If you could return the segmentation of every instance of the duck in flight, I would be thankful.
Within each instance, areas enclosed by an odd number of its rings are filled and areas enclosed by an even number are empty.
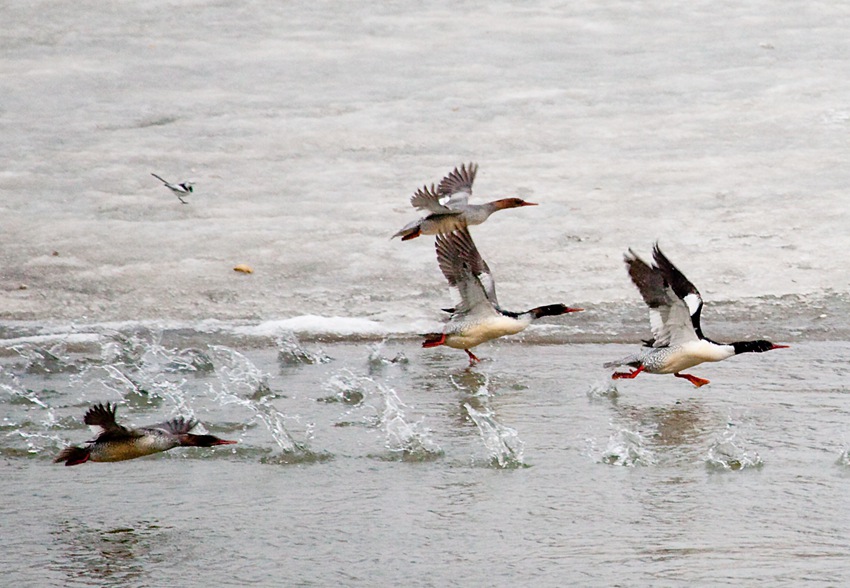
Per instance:
[[[442,333],[426,334],[423,347],[429,348],[443,345],[464,350],[470,359],[470,367],[480,360],[469,349],[482,343],[496,338],[521,332],[534,320],[547,316],[555,316],[583,310],[560,304],[553,304],[534,308],[520,313],[507,311],[501,308],[496,297],[495,285],[488,266],[481,257],[467,229],[461,228],[450,233],[437,235],[435,247],[439,266],[450,286],[458,290],[461,302],[454,309],[447,309],[451,315]]]
[[[471,225],[477,225],[486,221],[490,215],[499,210],[537,205],[519,198],[505,198],[482,204],[469,204],[469,199],[472,193],[472,187],[478,168],[477,164],[471,163],[467,166],[463,164],[444,177],[436,188],[432,185],[421,188],[411,197],[411,203],[414,208],[429,212],[427,216],[411,222],[391,237],[400,237],[403,242],[423,235],[433,235],[450,232]]]
[[[193,192],[193,184],[190,182],[185,182],[178,184],[173,184],[154,173],[151,173],[152,176],[159,180],[176,195],[182,204],[189,204],[183,198],[183,196],[187,196]]]
[[[635,369],[630,372],[614,372],[612,379],[632,379],[642,372],[661,374],[673,373],[676,377],[685,378],[698,388],[710,382],[682,371],[705,362],[717,362],[745,352],[760,352],[789,347],[763,340],[743,341],[726,344],[715,342],[704,336],[700,324],[700,315],[703,305],[702,297],[695,286],[677,269],[661,251],[656,242],[653,252],[654,265],[648,265],[630,249],[624,258],[631,279],[640,292],[650,311],[650,322],[653,338],[646,341],[641,351],[622,359],[604,364],[605,367],[629,366]]]
[[[224,440],[212,435],[199,435],[188,432],[198,424],[196,420],[179,417],[159,424],[137,428],[129,428],[116,423],[116,406],[109,404],[98,404],[89,409],[84,416],[84,424],[98,426],[103,430],[83,447],[71,446],[67,447],[54,459],[54,463],[65,462],[66,467],[89,462],[110,462],[127,460],[165,451],[180,446],[212,447],[210,446],[236,444],[236,441]]]

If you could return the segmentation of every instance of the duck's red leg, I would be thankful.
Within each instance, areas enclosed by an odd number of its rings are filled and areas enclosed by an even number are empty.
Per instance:
[[[645,369],[644,366],[640,366],[631,372],[616,372],[612,374],[612,379],[632,379],[634,378]]]
[[[470,364],[468,365],[472,366],[480,362],[480,359],[467,349],[465,350],[468,355],[470,360]]]
[[[700,387],[710,383],[710,380],[704,379],[688,374],[678,373],[673,374],[677,377],[686,379],[690,382],[696,387]]]
[[[426,338],[422,345],[423,348],[427,348],[439,346],[444,344],[446,339],[445,333],[436,333],[432,334],[425,335]]]

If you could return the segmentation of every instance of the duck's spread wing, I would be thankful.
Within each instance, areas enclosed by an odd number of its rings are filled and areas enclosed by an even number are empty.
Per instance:
[[[127,429],[116,422],[116,414],[117,406],[109,403],[105,405],[102,403],[95,405],[86,412],[83,419],[85,424],[92,426],[99,426],[104,432],[119,431],[123,430],[127,432]]]
[[[98,434],[95,440],[100,441],[114,441],[134,438],[140,436],[136,432],[116,423],[116,412],[117,406],[109,403],[105,405],[101,403],[94,406],[88,410],[84,416],[84,423],[91,426],[96,426],[101,428],[102,432]]]
[[[198,423],[194,418],[187,419],[183,417],[176,417],[176,418],[154,425],[146,427],[150,429],[159,429],[178,435],[189,433]]]
[[[677,298],[683,302],[688,312],[691,325],[696,336],[701,339],[703,338],[700,323],[701,311],[703,307],[703,300],[695,285],[687,279],[681,271],[676,268],[662,252],[656,242],[653,252],[655,264],[662,275],[665,281],[672,290]]]
[[[419,189],[411,198],[411,205],[415,208],[422,210],[426,210],[433,214],[445,215],[449,214],[453,215],[460,214],[466,208],[468,195],[455,198],[451,195],[441,195],[432,183],[430,188],[426,185]]]
[[[472,186],[479,166],[475,163],[471,163],[467,166],[463,163],[459,168],[457,167],[445,177],[443,178],[438,186],[437,190],[440,195],[447,196],[453,195],[461,193],[469,196],[472,192]]]
[[[638,257],[633,251],[629,250],[624,258],[631,278],[649,308],[650,324],[653,335],[652,346],[661,347],[697,339],[686,304],[677,296],[659,268],[651,266]]]
[[[463,228],[446,234],[437,235],[435,245],[439,265],[450,286],[458,290],[462,302],[455,309],[456,314],[475,312],[495,312],[493,308],[498,307],[494,282],[488,266],[481,257],[467,229]]]

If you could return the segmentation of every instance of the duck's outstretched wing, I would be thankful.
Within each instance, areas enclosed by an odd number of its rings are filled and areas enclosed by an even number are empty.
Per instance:
[[[160,429],[176,435],[188,434],[198,423],[197,419],[191,418],[187,419],[181,416],[161,423],[144,427],[147,429]]]
[[[470,162],[467,167],[464,163],[455,169],[442,179],[437,188],[437,192],[442,196],[451,196],[459,194],[465,194],[467,199],[472,193],[472,188],[478,168],[478,164]]]
[[[88,442],[99,441],[104,442],[128,439],[140,436],[137,432],[121,425],[116,422],[116,415],[117,405],[107,403],[106,405],[99,403],[88,410],[84,416],[84,423],[91,426],[99,426],[102,430],[95,439]]]
[[[693,283],[688,280],[681,271],[676,268],[662,252],[656,242],[653,251],[653,256],[655,264],[660,271],[666,282],[678,298],[684,302],[688,309],[694,331],[700,339],[704,338],[700,327],[700,317],[703,304],[703,300],[698,290]]]
[[[480,255],[467,229],[463,228],[450,233],[437,235],[435,243],[438,264],[449,285],[457,289],[461,300],[454,310],[454,314],[485,313],[493,313],[498,306],[494,281],[487,265]]]
[[[468,194],[461,192],[449,195],[440,195],[432,183],[431,188],[424,186],[417,191],[411,198],[411,205],[415,208],[429,212],[432,215],[458,215],[464,212],[468,205]]]
[[[677,295],[666,278],[663,270],[656,266],[651,266],[642,260],[630,249],[624,258],[631,279],[640,292],[649,309],[651,327],[653,339],[646,344],[653,347],[664,347],[698,339],[686,302]]]
[[[106,405],[99,403],[88,410],[84,416],[84,423],[91,426],[97,426],[101,428],[105,431],[112,431],[126,428],[116,423],[116,415],[117,405],[107,403]]]

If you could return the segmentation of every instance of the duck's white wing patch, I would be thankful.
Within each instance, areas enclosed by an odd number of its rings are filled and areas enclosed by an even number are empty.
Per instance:
[[[459,214],[462,210],[456,210],[445,205],[451,204],[451,200],[450,195],[445,195],[439,194],[433,183],[430,188],[428,186],[424,186],[418,190],[411,198],[411,204],[415,209],[426,210],[435,214]]]
[[[699,339],[693,325],[690,311],[687,304],[683,300],[676,297],[670,289],[672,301],[670,305],[665,307],[666,311],[660,331],[656,336],[657,341],[664,341],[664,345],[679,345],[691,341],[697,341]]]
[[[481,257],[467,229],[463,228],[450,233],[437,235],[435,242],[438,263],[450,286],[457,288],[461,301],[455,310],[456,314],[465,313],[496,313],[494,306],[498,305],[495,289],[495,284],[488,266]]]
[[[468,199],[470,194],[467,192],[457,192],[450,194],[441,196],[439,199],[439,205],[444,209],[451,212],[460,213],[466,209],[468,205]]]

